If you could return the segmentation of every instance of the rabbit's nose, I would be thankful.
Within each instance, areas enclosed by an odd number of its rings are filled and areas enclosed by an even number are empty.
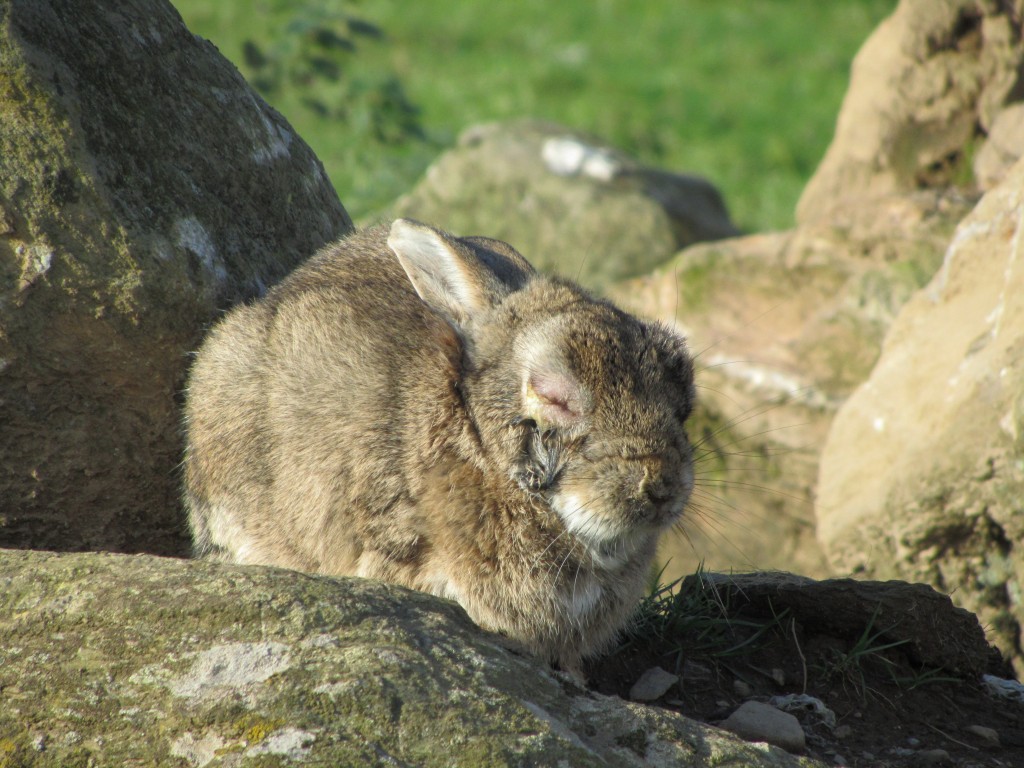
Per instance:
[[[658,504],[668,501],[672,495],[672,488],[665,478],[660,461],[657,465],[651,464],[645,464],[643,471],[643,477],[640,482],[639,487],[640,492],[652,502]]]

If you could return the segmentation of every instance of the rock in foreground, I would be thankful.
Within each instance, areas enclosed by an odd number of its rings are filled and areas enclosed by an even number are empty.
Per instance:
[[[257,764],[471,766],[539,765],[606,766],[808,766],[817,764],[764,746],[744,743],[720,731],[661,710],[587,692],[533,660],[509,653],[495,636],[480,632],[455,604],[378,582],[316,577],[288,571],[139,556],[0,552],[0,688],[5,699],[0,715],[0,757],[10,765],[61,766],[82,764],[216,766]]]

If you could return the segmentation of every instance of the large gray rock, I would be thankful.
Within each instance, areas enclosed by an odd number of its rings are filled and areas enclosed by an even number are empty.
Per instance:
[[[854,59],[850,85],[838,118],[835,136],[822,162],[802,194],[796,213],[799,223],[821,218],[866,199],[924,188],[972,184],[971,156],[1008,100],[1020,97],[1020,74],[1024,56],[1022,37],[1023,0],[901,0],[894,13],[875,30]]]
[[[187,549],[183,520],[178,511],[176,467],[181,457],[176,398],[203,327],[228,303],[255,294],[323,244],[352,226],[318,160],[279,114],[267,106],[211,44],[190,34],[171,5],[163,0],[7,0],[0,9],[0,353],[0,546],[66,549],[96,548],[176,554]]]
[[[738,739],[666,711],[589,692],[533,660],[508,652],[496,637],[479,631],[455,603],[377,582],[309,576],[289,571],[127,555],[0,552],[0,691],[0,761],[17,766],[120,765],[237,766],[247,765],[586,766],[812,766],[818,763]]]
[[[875,578],[899,578],[930,583],[979,615],[1002,650],[1014,657],[1018,671],[1024,671],[1024,649],[1021,645],[1024,611],[1024,364],[1024,164],[1021,160],[1002,184],[987,194],[957,230],[945,254],[943,268],[904,307],[886,337],[883,352],[869,379],[847,400],[834,420],[822,455],[816,512],[820,539],[835,569]]]
[[[678,536],[666,537],[661,554],[669,563],[665,576],[675,578],[692,572],[701,563],[711,570],[782,569],[823,578],[831,572],[815,534],[813,502],[820,452],[836,408],[868,376],[878,356],[884,335],[900,308],[941,264],[943,250],[958,220],[969,211],[969,203],[958,196],[927,191],[874,201],[788,232],[757,235],[692,246],[652,274],[614,287],[610,292],[622,305],[680,328],[696,356],[698,407],[689,429],[697,448],[697,489]]]
[[[456,146],[435,162],[415,189],[392,206],[392,213],[428,221],[460,235],[482,234],[511,242],[539,269],[561,273],[595,289],[622,278],[640,275],[670,258],[680,248],[695,242],[719,239],[737,234],[718,191],[707,180],[642,167],[626,155],[593,138],[561,126],[531,120],[472,127],[463,133]]]

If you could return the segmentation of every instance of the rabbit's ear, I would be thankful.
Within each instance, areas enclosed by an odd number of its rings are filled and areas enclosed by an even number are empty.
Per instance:
[[[413,220],[399,219],[392,223],[387,243],[398,259],[417,293],[424,302],[447,318],[456,327],[463,326],[468,319],[492,306],[515,287],[505,282],[480,258],[473,246]]]

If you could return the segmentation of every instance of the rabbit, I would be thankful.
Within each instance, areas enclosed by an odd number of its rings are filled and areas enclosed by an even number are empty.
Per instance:
[[[197,557],[386,580],[457,601],[477,624],[565,670],[578,674],[583,660],[607,651],[627,623],[646,587],[660,533],[681,519],[694,485],[692,449],[684,426],[695,402],[692,361],[683,338],[661,325],[635,318],[565,279],[538,274],[510,244],[483,237],[456,237],[413,220],[400,219],[352,234],[324,248],[254,303],[233,308],[208,334],[189,373],[185,409],[184,495]]]

